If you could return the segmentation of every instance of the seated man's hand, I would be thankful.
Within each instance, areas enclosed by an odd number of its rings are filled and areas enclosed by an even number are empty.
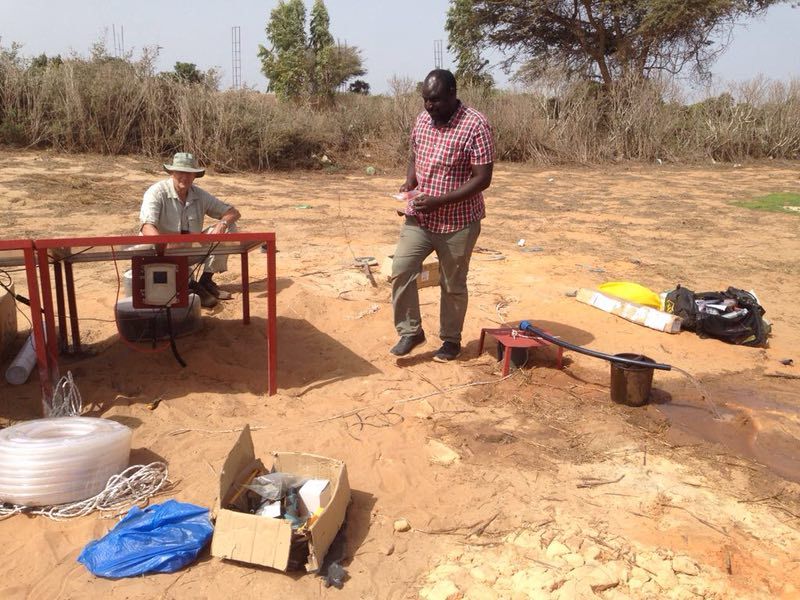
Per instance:
[[[219,234],[226,233],[228,229],[227,225],[224,221],[220,221],[215,224],[213,228],[208,232],[214,234]]]

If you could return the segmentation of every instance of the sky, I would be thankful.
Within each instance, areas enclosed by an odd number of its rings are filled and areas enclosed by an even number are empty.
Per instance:
[[[257,53],[259,44],[267,44],[265,25],[278,0],[229,0],[225,2],[198,0],[186,4],[149,0],[24,0],[0,0],[0,46],[7,48],[14,42],[23,44],[22,53],[27,56],[77,53],[86,57],[93,43],[104,40],[111,55],[118,46],[138,57],[144,47],[160,47],[157,70],[170,71],[177,61],[195,63],[202,71],[216,66],[221,72],[221,87],[226,88],[232,85],[232,27],[240,27],[242,83],[265,91],[267,82],[261,72]],[[388,92],[392,78],[420,81],[434,65],[434,50],[437,39],[442,41],[444,68],[453,67],[453,61],[447,50],[447,37],[444,27],[449,0],[326,0],[333,37],[361,49],[367,73],[364,77],[375,94]],[[759,75],[783,80],[800,75],[800,10],[781,5],[771,7],[764,18],[749,21],[736,28],[731,46],[713,67],[715,85],[751,79]],[[509,78],[497,67],[493,73],[500,86],[507,87]],[[500,62],[500,55],[489,55],[493,63]],[[309,10],[314,0],[305,0]]]

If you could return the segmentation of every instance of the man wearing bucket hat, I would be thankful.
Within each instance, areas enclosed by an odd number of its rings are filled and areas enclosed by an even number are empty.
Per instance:
[[[193,184],[195,179],[205,176],[205,170],[199,166],[196,158],[191,153],[179,152],[174,155],[171,163],[162,165],[170,177],[154,184],[144,194],[140,213],[141,235],[151,235],[185,233],[211,233],[218,234],[235,231],[235,224],[241,216],[235,207],[224,202]],[[213,274],[227,271],[227,255],[209,257],[205,262],[204,271],[199,280],[191,284],[193,291],[199,295],[203,307],[209,308],[216,305],[218,299],[231,299],[231,293],[220,289],[213,280]],[[204,229],[203,223],[205,215],[218,220],[215,224]]]

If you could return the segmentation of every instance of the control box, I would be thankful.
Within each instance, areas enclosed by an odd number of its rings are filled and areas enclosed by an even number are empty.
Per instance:
[[[132,257],[132,303],[134,308],[152,308],[173,307],[178,308],[188,306],[188,257],[147,256],[149,257]]]

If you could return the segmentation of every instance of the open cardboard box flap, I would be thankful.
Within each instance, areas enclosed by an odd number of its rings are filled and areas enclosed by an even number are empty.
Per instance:
[[[272,468],[268,468],[256,457],[249,426],[245,426],[239,438],[226,459],[220,477],[219,503],[216,509],[217,518],[211,548],[212,556],[275,568],[283,571],[287,570],[292,536],[292,530],[289,521],[255,515],[224,508],[234,502],[243,484],[252,479],[252,475],[275,471],[290,473],[314,479],[328,479],[332,487],[330,501],[316,521],[310,526],[309,554],[306,571],[317,571],[343,522],[350,499],[350,491],[345,464],[341,461],[316,455],[296,452],[275,452],[272,457]]]

